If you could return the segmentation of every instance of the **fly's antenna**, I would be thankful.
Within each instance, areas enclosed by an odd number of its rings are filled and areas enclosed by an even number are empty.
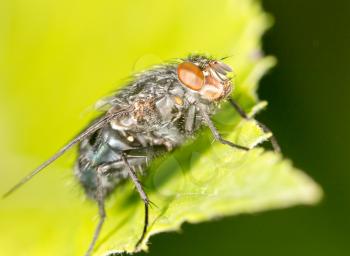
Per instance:
[[[81,133],[73,139],[50,158],[39,166],[33,171],[26,176],[15,185],[2,196],[3,199],[7,197],[19,188],[30,180],[41,171],[52,163],[61,156],[68,150],[78,143],[80,142],[90,135],[104,126],[112,120],[117,117],[131,110],[129,109],[124,109],[119,111],[110,113],[106,115],[94,123]]]

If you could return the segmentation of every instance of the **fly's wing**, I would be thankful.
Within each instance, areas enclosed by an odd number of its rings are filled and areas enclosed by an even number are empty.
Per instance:
[[[93,112],[97,111],[101,113],[101,112],[105,112],[115,106],[118,106],[118,108],[122,108],[127,106],[126,102],[120,100],[120,97],[116,97],[117,93],[123,89],[121,88],[117,90],[112,92],[111,92],[105,96],[100,99],[96,102],[90,106],[89,106],[83,111],[82,115],[84,116]],[[128,84],[130,83],[126,83],[124,84]]]
[[[27,182],[37,174],[61,156],[68,150],[78,143],[80,142],[95,132],[103,127],[111,121],[131,111],[131,107],[125,108],[115,112],[108,113],[87,128],[70,141],[69,143],[64,146],[56,153],[50,158],[39,166],[33,171],[26,176],[18,183],[14,186],[7,192],[3,195],[3,199],[8,196],[16,190]]]
[[[106,96],[105,96],[93,104],[87,107],[81,114],[81,116],[84,116],[89,115],[92,113],[96,113],[96,111],[100,113],[102,112],[102,113],[106,112],[112,107],[115,105],[116,92],[113,92]]]
[[[115,99],[115,95],[110,95],[112,96],[107,96],[97,101],[94,105],[94,110],[101,111],[106,111],[112,107],[112,101],[114,97]]]

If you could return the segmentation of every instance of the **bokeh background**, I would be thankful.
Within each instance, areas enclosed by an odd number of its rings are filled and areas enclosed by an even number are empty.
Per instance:
[[[261,82],[259,97],[269,102],[269,108],[259,115],[259,119],[272,127],[284,150],[284,154],[293,160],[296,166],[304,170],[323,187],[325,194],[324,200],[317,207],[296,207],[289,209],[234,217],[196,225],[184,224],[182,233],[161,234],[151,238],[151,249],[149,255],[323,255],[347,255],[350,251],[350,203],[349,144],[350,52],[350,1],[340,0],[330,2],[313,0],[301,1],[262,0],[263,8],[274,17],[274,25],[263,37],[263,48],[266,53],[277,57],[279,63]],[[84,112],[78,121],[75,117],[102,95],[129,73],[167,58],[178,56],[186,46],[186,39],[176,36],[182,32],[175,28],[186,27],[186,22],[194,15],[206,20],[218,21],[218,34],[204,36],[189,25],[187,32],[190,50],[197,49],[194,42],[217,37],[228,41],[232,35],[219,21],[227,6],[211,1],[170,1],[159,7],[160,1],[130,1],[111,10],[108,1],[101,1],[98,6],[90,2],[70,1],[39,1],[2,0],[0,20],[0,84],[17,86],[0,86],[1,114],[0,128],[1,140],[2,168],[27,171],[23,166],[33,166],[56,149],[58,144],[77,131],[88,117]],[[1,177],[1,190],[18,179],[21,173]],[[171,18],[173,23],[169,32],[169,24],[154,23],[148,17],[155,16]],[[58,190],[54,183],[58,171],[49,178],[52,186],[43,193],[43,197],[50,197],[50,192]],[[144,28],[151,27],[165,35],[161,40],[146,29],[137,29],[141,23]],[[42,206],[33,199],[28,202],[28,207],[42,207],[44,216],[51,208]],[[74,83],[102,86],[93,91],[83,90]],[[69,107],[64,115],[56,116],[62,104]],[[32,183],[37,192],[43,187],[39,180]],[[106,13],[103,30],[95,29],[101,27],[99,18]],[[117,42],[120,50],[128,46],[133,52],[118,50],[112,42]],[[120,24],[119,34],[113,34],[114,24]],[[224,55],[228,49],[221,48],[214,53]],[[9,152],[16,152],[20,160],[15,160]],[[71,21],[75,23],[71,30],[67,30]],[[62,161],[57,166],[69,166]],[[123,32],[123,27],[134,28]],[[61,90],[67,86],[71,85],[70,90]],[[19,219],[18,225],[26,222]],[[41,138],[31,138],[35,134]],[[15,195],[13,201],[20,200]],[[65,202],[55,202],[61,206]],[[62,122],[70,124],[63,127]],[[79,45],[86,42],[83,48]],[[214,43],[207,47],[215,47]]]

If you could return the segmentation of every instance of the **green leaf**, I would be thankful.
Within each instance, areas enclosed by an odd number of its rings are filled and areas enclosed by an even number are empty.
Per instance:
[[[178,230],[183,222],[197,223],[219,217],[243,213],[251,213],[268,209],[282,208],[300,203],[309,204],[315,203],[321,197],[321,192],[319,188],[313,181],[300,171],[292,167],[290,162],[282,159],[280,155],[257,148],[247,152],[232,149],[225,145],[211,144],[211,137],[203,134],[198,140],[183,147],[172,154],[159,160],[152,166],[145,181],[149,197],[156,206],[151,209],[151,220],[146,239],[143,244],[143,249],[147,249],[146,240],[152,235],[162,232]],[[116,198],[111,200],[109,208],[113,213],[109,218],[103,241],[96,250],[102,255],[106,252],[135,251],[134,247],[141,233],[143,221],[143,206],[130,185],[129,188],[117,194]],[[241,121],[229,138],[234,139],[244,145],[254,145],[266,137],[253,121]],[[130,214],[125,218],[120,219],[120,212],[126,212]]]
[[[248,0],[193,1],[181,0],[164,4],[163,0],[147,1],[120,1],[110,0],[91,4],[85,1],[75,5],[66,0],[50,5],[48,1],[38,0],[29,4],[7,0],[2,2],[0,31],[3,35],[0,50],[9,53],[0,57],[1,78],[0,112],[3,122],[0,128],[1,154],[0,169],[0,185],[3,192],[30,170],[36,166],[85,125],[91,116],[86,115],[78,118],[83,109],[108,91],[116,89],[115,82],[129,75],[131,71],[138,71],[167,59],[186,56],[190,52],[208,53],[221,57],[232,56],[224,61],[235,68],[235,89],[232,96],[253,116],[266,106],[266,102],[259,101],[257,95],[258,80],[276,63],[274,57],[266,57],[261,53],[260,42],[261,34],[271,25],[271,18],[264,13],[258,1]],[[155,204],[150,211],[150,226],[141,249],[147,249],[147,239],[156,233],[178,230],[183,222],[197,223],[224,216],[288,207],[297,204],[312,204],[317,202],[322,194],[320,187],[280,155],[258,148],[243,152],[215,142],[207,129],[203,129],[195,140],[188,141],[184,146],[171,153],[156,160],[142,178],[151,201]],[[70,153],[34,179],[15,194],[0,203],[0,255],[82,255],[87,248],[98,220],[96,203],[85,200],[81,189],[74,179],[71,171],[74,152]],[[107,219],[95,250],[96,255],[104,255],[109,252],[122,251],[133,252],[135,244],[141,234],[143,223],[143,205],[130,182],[117,189],[107,202]],[[266,134],[252,121],[243,121],[228,104],[224,104],[213,120],[224,137],[243,145],[254,147],[267,139],[272,134]]]

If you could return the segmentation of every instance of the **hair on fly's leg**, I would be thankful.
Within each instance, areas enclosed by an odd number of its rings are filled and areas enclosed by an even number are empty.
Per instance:
[[[248,120],[252,119],[256,121],[257,124],[261,127],[263,131],[267,133],[271,133],[272,135],[269,139],[275,152],[281,153],[281,149],[278,142],[276,138],[273,134],[271,130],[265,125],[257,120],[253,118],[250,118],[247,114],[237,103],[231,96],[228,100],[233,107],[238,113],[241,117],[247,120]]]

